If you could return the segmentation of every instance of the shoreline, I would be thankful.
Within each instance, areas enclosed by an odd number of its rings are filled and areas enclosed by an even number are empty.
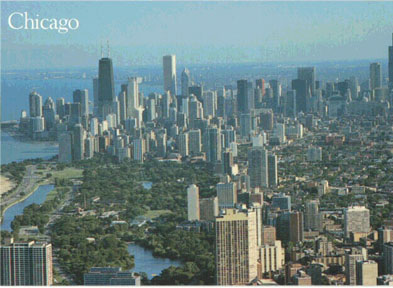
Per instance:
[[[17,186],[15,182],[13,181],[8,177],[0,174],[0,196],[6,193]]]
[[[8,205],[1,211],[0,216],[0,224],[2,223],[3,219],[3,217],[6,211],[13,206],[25,200],[29,197],[42,185],[48,185],[53,184],[46,180],[45,180],[41,183],[36,183],[33,187],[30,192],[25,195],[14,202],[13,202]]]
[[[1,127],[1,131],[8,134],[15,139],[20,142],[30,144],[41,144],[58,145],[58,142],[54,140],[36,140],[32,139],[25,134],[21,132],[16,128],[13,126],[11,127]]]

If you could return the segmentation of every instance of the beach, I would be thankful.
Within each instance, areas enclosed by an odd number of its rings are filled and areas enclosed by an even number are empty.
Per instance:
[[[15,183],[5,176],[1,175],[0,176],[0,195],[7,192],[11,189],[15,187]]]

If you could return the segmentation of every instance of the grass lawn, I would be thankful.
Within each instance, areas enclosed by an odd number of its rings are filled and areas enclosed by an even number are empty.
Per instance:
[[[62,178],[66,179],[77,178],[82,178],[83,169],[71,168],[65,168],[64,170],[60,171],[51,171],[53,179],[54,178]]]
[[[164,214],[169,213],[173,213],[169,210],[150,210],[146,212],[143,216],[147,217],[148,218],[153,219],[158,217]]]

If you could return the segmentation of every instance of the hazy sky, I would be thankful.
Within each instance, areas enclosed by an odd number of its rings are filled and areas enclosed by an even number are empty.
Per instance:
[[[2,38],[2,69],[19,69],[32,68],[96,66],[100,53],[100,43],[109,40],[114,65],[123,66],[145,64],[161,64],[163,54],[176,54],[178,64],[207,63],[313,61],[387,58],[387,46],[391,45],[393,28],[393,2],[193,2],[2,2],[1,16]],[[21,12],[28,12],[31,17],[46,18],[78,18],[80,23],[79,29],[65,34],[60,34],[55,31],[31,30],[11,30],[8,26],[8,16],[14,11]]]

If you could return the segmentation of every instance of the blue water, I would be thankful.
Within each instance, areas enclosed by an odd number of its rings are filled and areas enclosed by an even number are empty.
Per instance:
[[[58,145],[53,143],[39,142],[21,142],[16,139],[6,132],[2,130],[1,133],[1,153],[0,164],[7,164],[14,161],[18,162],[22,161],[26,159],[30,159],[39,158],[48,159],[58,154]]]
[[[17,215],[22,215],[23,213],[23,209],[28,206],[35,203],[36,204],[42,204],[45,200],[48,193],[54,189],[54,185],[42,185],[37,188],[35,192],[23,201],[16,204],[7,209],[4,215],[1,225],[1,230],[11,231],[11,223]]]
[[[152,182],[144,181],[146,182],[142,182],[143,187],[148,190],[150,190],[152,187]]]
[[[148,279],[152,279],[154,276],[159,275],[161,271],[171,266],[180,266],[181,262],[179,261],[162,258],[155,257],[152,255],[152,251],[145,249],[144,248],[134,244],[129,244],[128,249],[129,253],[135,257],[134,260],[135,266],[133,271],[138,272],[143,272],[147,273]]]

